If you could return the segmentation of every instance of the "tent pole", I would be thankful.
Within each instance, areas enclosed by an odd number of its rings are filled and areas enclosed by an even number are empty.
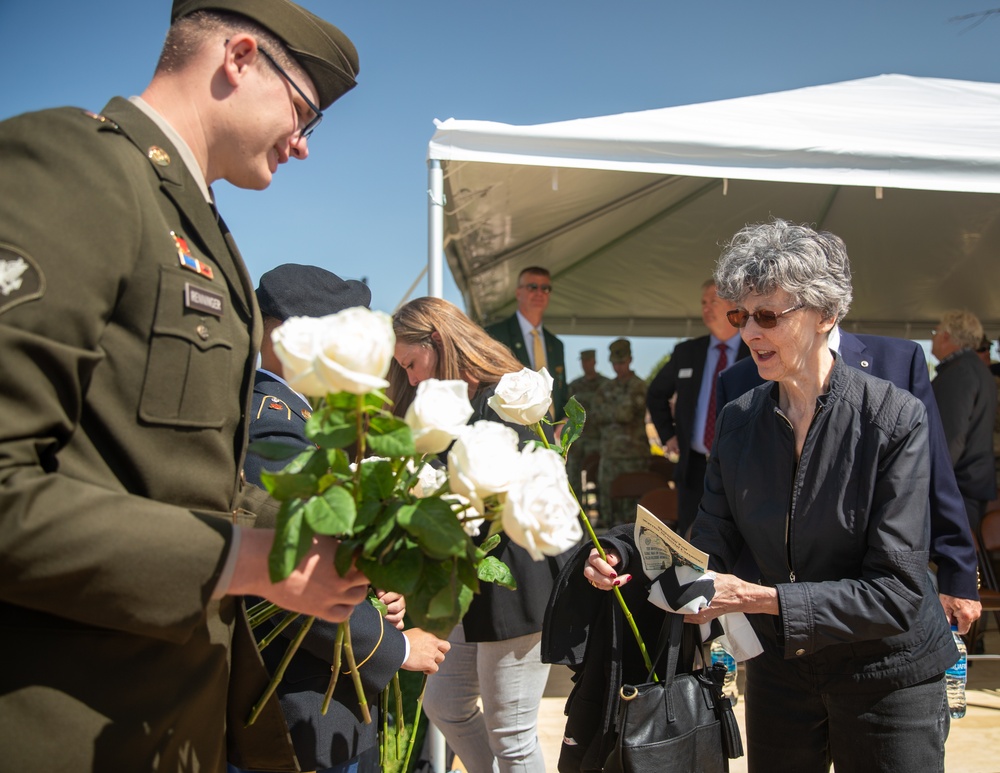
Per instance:
[[[443,176],[440,161],[432,158],[428,163],[428,273],[428,295],[439,298],[443,297],[443,242],[444,208]]]
[[[430,159],[428,163],[428,254],[427,262],[428,295],[439,298],[443,297],[443,232],[444,210],[443,175],[439,159]],[[429,751],[429,761],[432,773],[444,773],[448,770],[446,741],[440,730],[432,724],[428,724],[427,739]]]

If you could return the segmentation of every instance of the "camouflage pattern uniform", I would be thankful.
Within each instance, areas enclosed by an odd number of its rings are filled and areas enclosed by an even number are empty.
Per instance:
[[[569,383],[568,393],[571,397],[575,397],[587,413],[587,417],[582,435],[572,445],[567,457],[567,471],[570,482],[578,498],[582,503],[582,492],[580,486],[583,461],[591,454],[600,451],[600,431],[591,415],[598,390],[601,385],[607,382],[608,378],[598,373],[591,380],[583,376]]]
[[[590,419],[600,430],[600,447],[599,484],[601,520],[608,525],[634,520],[634,501],[623,500],[618,503],[618,512],[613,512],[611,500],[611,483],[620,473],[646,470],[649,464],[650,448],[645,428],[646,398],[646,382],[633,373],[627,380],[609,379],[598,389]]]

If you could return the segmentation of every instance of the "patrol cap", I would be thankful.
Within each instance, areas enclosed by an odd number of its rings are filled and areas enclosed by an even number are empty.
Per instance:
[[[580,359],[583,360],[592,359],[596,359],[596,350],[592,349],[588,349],[580,351]]]
[[[624,338],[618,338],[609,345],[610,353],[610,360],[612,363],[617,362],[622,362],[631,358],[631,353],[630,342]]]
[[[282,40],[290,53],[311,79],[318,93],[320,110],[324,110],[340,97],[355,86],[359,67],[357,51],[348,37],[338,28],[288,0],[174,0],[171,16],[171,23],[196,11],[202,10],[238,13],[260,24]]]
[[[348,308],[359,306],[370,307],[371,291],[364,283],[354,280],[344,280],[335,274],[317,266],[294,264],[283,264],[263,274],[256,290],[257,300],[263,315],[284,321],[293,316],[320,317],[336,313]]]

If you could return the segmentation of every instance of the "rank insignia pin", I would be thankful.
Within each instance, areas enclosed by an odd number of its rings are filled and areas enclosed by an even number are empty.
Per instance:
[[[301,412],[302,417],[308,420],[311,416],[312,414],[311,410],[307,409],[303,409]]]
[[[162,167],[166,167],[170,165],[171,161],[169,154],[166,151],[155,145],[148,148],[147,155],[150,160],[157,165]]]
[[[179,262],[182,267],[192,271],[212,281],[214,276],[212,268],[193,256],[184,238],[171,231],[170,234],[174,240],[177,251]]]

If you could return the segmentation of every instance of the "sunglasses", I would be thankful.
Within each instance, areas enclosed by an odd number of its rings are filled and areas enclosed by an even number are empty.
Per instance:
[[[526,283],[518,287],[526,289],[532,292],[540,291],[545,294],[550,294],[552,290],[552,284],[540,284],[531,282],[533,283]]]
[[[731,310],[726,313],[727,318],[731,325],[737,328],[741,329],[745,327],[751,317],[752,317],[758,326],[764,329],[771,329],[776,326],[779,318],[804,307],[803,303],[795,306],[780,312],[776,312],[767,310],[758,310],[751,314],[745,309],[739,308]]]

